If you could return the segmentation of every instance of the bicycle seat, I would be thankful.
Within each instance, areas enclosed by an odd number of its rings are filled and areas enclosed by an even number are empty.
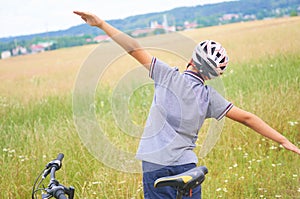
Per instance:
[[[171,176],[158,178],[154,183],[154,187],[160,187],[169,186],[174,187],[179,190],[189,190],[194,188],[199,185],[203,182],[205,178],[205,174],[209,173],[208,172],[208,170],[205,166],[201,166],[192,169],[180,174]]]

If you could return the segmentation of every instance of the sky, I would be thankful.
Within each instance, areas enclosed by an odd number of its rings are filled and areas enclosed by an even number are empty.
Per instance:
[[[73,14],[73,10],[86,11],[94,13],[105,20],[118,19],[123,19],[130,16],[155,12],[159,12],[169,10],[177,7],[188,6],[194,6],[227,1],[230,0],[105,0],[107,1],[99,0],[20,0],[6,0],[1,2],[0,11],[0,38],[5,37],[25,35],[45,32],[50,31],[64,30],[74,26],[82,24],[83,22],[80,17]]]

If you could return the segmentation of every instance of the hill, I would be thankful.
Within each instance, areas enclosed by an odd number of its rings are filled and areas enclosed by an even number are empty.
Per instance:
[[[245,21],[258,20],[269,18],[279,18],[285,16],[296,16],[300,11],[300,4],[299,0],[239,0],[235,1],[189,7],[181,7],[162,12],[144,14],[135,16],[131,16],[124,19],[109,20],[108,23],[136,37],[141,37],[156,34],[164,34],[169,27],[174,31],[178,31],[186,29],[205,27]],[[95,37],[104,33],[97,28],[89,26],[85,24],[71,27],[65,30],[55,31],[29,35],[25,35],[13,37],[0,38],[0,48],[1,58],[25,54],[57,49],[94,43],[99,42]],[[154,23],[154,27],[149,32],[149,29]],[[142,30],[138,32],[132,32],[135,30]],[[2,55],[3,51],[7,55]]]
[[[169,19],[170,25],[183,26],[186,21],[193,21],[197,22],[198,26],[211,26],[220,24],[258,19],[258,20],[271,17],[280,17],[291,14],[291,12],[299,10],[300,4],[299,0],[239,0],[235,1],[205,5],[201,5],[193,7],[181,7],[162,12],[143,14],[144,15],[131,16],[124,19],[111,20],[107,21],[114,26],[124,31],[136,30],[134,29],[149,27],[151,21],[156,21],[159,23],[163,23],[163,15],[167,15]],[[73,36],[85,34],[90,35],[97,35],[103,33],[96,28],[90,27],[83,23],[82,25],[74,26],[64,30],[55,31],[36,34],[13,37],[0,38],[0,42],[7,42],[15,40],[13,39],[22,40],[29,40],[35,37],[50,37]],[[221,18],[227,14],[236,14],[226,20]]]

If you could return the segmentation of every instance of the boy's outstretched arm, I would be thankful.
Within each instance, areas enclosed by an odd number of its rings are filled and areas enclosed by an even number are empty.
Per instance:
[[[249,127],[258,133],[282,145],[283,147],[300,155],[300,149],[293,144],[286,138],[281,134],[272,128],[261,119],[257,116],[251,113],[245,111],[236,107],[232,107],[232,109],[227,112],[226,117],[227,117],[233,120],[241,123]]]
[[[126,52],[132,56],[139,62],[149,70],[152,59],[152,55],[142,48],[138,42],[133,38],[121,31],[117,29],[95,15],[91,13],[78,11],[74,11],[74,13],[80,16],[85,22],[91,26],[93,26],[97,27],[101,29],[117,43],[124,49],[126,50]]]

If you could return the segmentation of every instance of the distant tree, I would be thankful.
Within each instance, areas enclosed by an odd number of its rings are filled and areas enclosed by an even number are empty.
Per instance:
[[[291,10],[290,15],[291,17],[298,16],[298,12],[295,10]]]

